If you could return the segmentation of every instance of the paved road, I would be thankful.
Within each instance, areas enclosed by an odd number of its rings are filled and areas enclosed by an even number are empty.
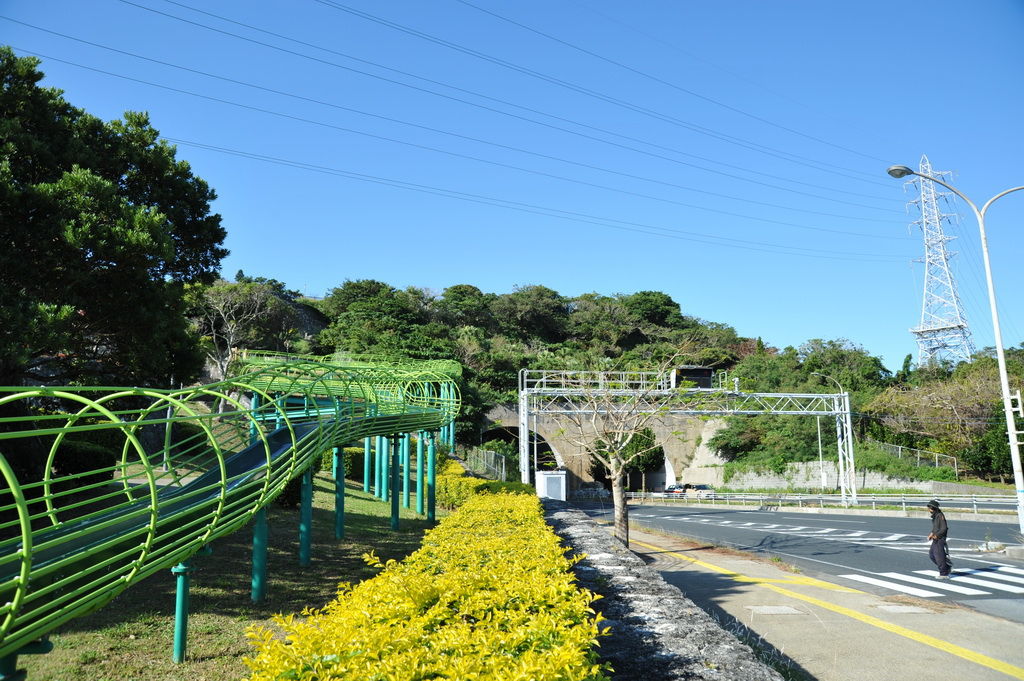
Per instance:
[[[1024,680],[1024,625],[936,599],[880,596],[852,586],[848,587],[784,570],[770,560],[756,559],[747,553],[709,548],[706,542],[695,543],[661,534],[653,535],[634,530],[631,534],[631,548],[663,576],[731,632],[757,647],[765,658],[790,669],[793,679],[801,672],[818,681],[864,681],[869,680],[932,681],[936,679],[962,679],[972,681]]]
[[[950,519],[950,548],[955,570],[950,581],[934,580],[936,572],[928,557],[930,520],[924,516],[916,518],[793,513],[784,509],[777,511],[630,504],[630,518],[635,524],[668,534],[688,537],[781,559],[798,567],[806,574],[880,595],[906,595],[939,601],[958,602],[994,615],[1024,623],[1024,563],[977,550],[988,542],[1021,544],[1016,525]],[[584,510],[597,519],[610,520],[612,509],[595,505]]]

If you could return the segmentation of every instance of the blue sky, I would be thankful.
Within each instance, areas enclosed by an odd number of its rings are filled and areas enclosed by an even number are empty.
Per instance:
[[[1024,182],[1019,68],[1024,59],[1024,5],[1014,0],[844,3],[800,1],[669,2],[436,0],[431,2],[350,0],[238,1],[97,0],[86,3],[14,0],[0,6],[2,42],[41,58],[46,84],[64,90],[68,101],[107,120],[140,109],[216,191],[231,254],[222,265],[226,279],[241,268],[319,297],[347,279],[369,278],[436,291],[465,282],[497,294],[540,283],[567,295],[664,290],[690,315],[726,324],[779,348],[815,338],[845,338],[882,357],[893,371],[917,345],[908,329],[919,323],[923,281],[923,244],[910,191],[884,172],[894,162],[916,167],[923,153],[976,203]],[[986,220],[1005,345],[1023,342],[1022,193],[1001,199]],[[960,295],[978,348],[994,343],[977,227],[964,205],[955,205],[964,219],[947,228]]]

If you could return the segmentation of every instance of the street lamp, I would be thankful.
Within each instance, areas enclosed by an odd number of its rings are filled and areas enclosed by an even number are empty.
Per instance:
[[[888,174],[897,179],[915,175],[946,187],[966,202],[971,208],[978,222],[994,335],[1001,389],[1017,498],[1017,505],[1019,529],[1024,534],[1024,474],[1021,466],[1020,449],[1014,416],[1013,398],[1010,393],[1008,376],[991,271],[984,220],[987,210],[998,199],[1013,192],[1024,190],[1024,186],[1015,187],[1004,191],[989,199],[980,210],[967,196],[951,185],[935,177],[915,171],[906,166],[894,165],[887,169]],[[1019,390],[1015,398],[1020,404],[1020,395]]]
[[[843,400],[842,409],[844,420],[840,419],[840,407],[839,400],[835,400],[837,446],[839,450],[838,455],[838,475],[842,501],[845,506],[847,489],[850,489],[852,503],[857,504],[856,489],[856,477],[854,468],[852,435],[851,412],[849,395],[836,378],[819,372],[811,372],[810,374],[830,380],[836,385],[839,391],[839,397]],[[824,487],[824,471],[820,443],[820,428],[819,430],[819,457]]]

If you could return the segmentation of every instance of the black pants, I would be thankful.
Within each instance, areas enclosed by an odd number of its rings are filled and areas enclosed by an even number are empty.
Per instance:
[[[948,548],[946,540],[942,539],[933,539],[930,550],[930,560],[937,566],[939,574],[944,576],[950,573],[952,566],[948,553]]]

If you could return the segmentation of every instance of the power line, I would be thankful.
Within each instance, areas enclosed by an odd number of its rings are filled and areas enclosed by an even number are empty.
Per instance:
[[[548,178],[552,178],[592,187],[630,194],[635,193],[615,188],[524,168],[478,157],[354,129],[225,99],[128,76],[19,48],[14,48],[23,52],[98,73],[157,88],[247,110],[259,112],[288,120],[296,121],[371,138],[478,162]],[[860,236],[871,236],[854,233],[809,226],[704,207],[672,200],[637,194],[637,195],[712,213],[783,226],[816,231],[836,232]]]
[[[342,4],[333,0],[313,0],[318,3],[337,10],[476,58],[502,67],[641,114],[738,146],[794,163],[809,164],[813,167],[836,169],[866,175],[861,171],[825,163],[724,133],[702,126],[575,84],[466,47]],[[882,185],[885,183],[871,180],[872,184]]]
[[[724,237],[593,215],[482,195],[409,182],[256,153],[170,137],[162,137],[169,142],[284,166],[429,194],[541,215],[648,235],[760,252],[837,260],[864,261],[885,261],[900,260],[901,256],[881,256],[877,254],[844,252],[840,255],[835,251],[794,247],[762,242]]]
[[[845,189],[838,189],[772,174],[720,161],[577,121],[439,81],[390,67],[352,55],[270,31],[172,0],[163,0],[168,3],[232,24],[377,68],[493,102],[546,117],[617,138],[739,171],[832,192],[889,202],[897,199],[863,194]],[[533,124],[688,167],[734,179],[784,191],[836,201],[827,197],[822,197],[728,173],[580,132],[428,89],[278,46],[161,11],[126,0],[118,0],[123,3],[161,16],[237,39],[367,77]],[[859,181],[867,181],[860,178],[833,172],[831,173]],[[888,186],[881,182],[870,182],[882,186]]]
[[[130,52],[41,27],[0,15],[0,18],[45,33],[115,53],[156,64],[257,90],[411,127],[545,159],[607,173],[618,176],[736,201],[814,215],[859,221],[889,223],[889,220],[845,215],[799,208],[715,192],[625,172],[470,136],[350,107],[188,67]],[[670,203],[696,209],[717,211],[665,198],[598,184],[513,166],[504,166],[525,172],[540,173],[549,177],[643,198]],[[872,238],[904,240],[907,238],[891,235],[877,235],[840,230],[800,226],[805,229]],[[875,210],[887,210],[879,208],[856,205]]]
[[[860,151],[839,145],[785,126],[712,98],[623,63],[577,45],[487,9],[482,8],[468,0],[455,0],[460,3],[503,21],[600,60],[655,82],[749,118],[784,131],[827,146],[883,163],[888,161],[864,153]]]

